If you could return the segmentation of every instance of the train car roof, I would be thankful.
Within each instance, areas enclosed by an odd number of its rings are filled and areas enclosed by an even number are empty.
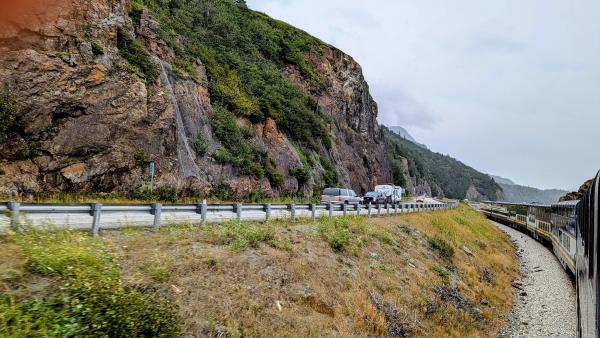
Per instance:
[[[552,207],[575,207],[579,202],[579,200],[571,200],[569,201],[565,201],[552,204]]]
[[[508,202],[490,201],[486,202],[486,203],[502,205],[522,206],[533,207],[542,207],[549,208],[552,206],[548,204],[534,203],[520,203]]]

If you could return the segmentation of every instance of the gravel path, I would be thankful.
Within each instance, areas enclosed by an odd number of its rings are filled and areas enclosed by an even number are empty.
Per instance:
[[[499,332],[499,337],[576,337],[577,333],[576,301],[574,284],[551,251],[530,237],[516,230],[498,223],[494,223],[507,234],[515,244],[519,255],[522,280],[512,283],[516,290],[516,302],[506,327]]]

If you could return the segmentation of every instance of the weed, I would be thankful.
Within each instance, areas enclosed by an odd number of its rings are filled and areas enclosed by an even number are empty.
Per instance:
[[[258,248],[260,243],[263,242],[272,244],[276,243],[275,230],[273,226],[267,223],[263,224],[251,223],[246,223],[235,221],[217,225],[213,224],[207,225],[204,230],[206,240],[212,243],[218,244],[227,245],[235,252],[239,252],[249,248]]]
[[[405,225],[396,225],[396,226],[401,232],[406,234],[408,235],[412,234],[413,230],[414,229],[409,226]]]
[[[158,252],[148,261],[149,262],[142,267],[142,271],[148,275],[152,279],[157,282],[162,283],[167,282],[170,278],[173,271],[173,267],[174,259],[170,256]]]
[[[213,269],[217,267],[218,265],[218,261],[216,258],[212,257],[208,257],[203,261],[209,268]]]
[[[149,187],[144,186],[140,186],[135,189],[131,194],[131,198],[152,201],[164,201],[174,203],[178,201],[178,192],[177,188],[169,186],[162,186],[151,190]]]
[[[449,270],[438,264],[434,263],[431,267],[432,272],[433,271],[445,281],[449,281],[448,280],[451,274]]]
[[[384,229],[378,231],[376,231],[372,234],[383,243],[386,244],[391,245],[395,244],[395,242],[390,232]]]
[[[430,247],[434,253],[443,258],[449,258],[453,256],[454,254],[454,250],[452,246],[446,241],[443,239],[436,236],[432,236],[434,237],[429,237],[427,240]]]
[[[331,248],[337,251],[344,251],[352,254],[358,256],[370,233],[365,220],[363,217],[338,217],[333,219],[321,218],[317,224],[317,230],[321,237],[329,244]]]

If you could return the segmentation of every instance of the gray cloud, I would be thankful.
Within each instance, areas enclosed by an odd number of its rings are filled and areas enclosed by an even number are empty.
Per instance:
[[[359,0],[248,0],[249,6],[295,25],[351,54],[362,66],[373,95],[380,108],[379,122],[390,125],[403,124],[420,141],[437,151],[450,154],[480,170],[505,176],[523,184],[544,188],[555,187],[574,189],[585,179],[593,176],[600,165],[600,155],[596,149],[599,143],[600,103],[600,2],[592,0],[569,1],[555,0],[457,1]]]

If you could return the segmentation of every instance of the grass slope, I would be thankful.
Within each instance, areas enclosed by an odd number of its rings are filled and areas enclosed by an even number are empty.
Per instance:
[[[433,152],[407,140],[392,132],[388,128],[383,127],[388,152],[392,165],[394,180],[397,184],[402,185],[406,182],[401,165],[401,159],[407,159],[410,176],[429,182],[434,194],[442,194],[447,197],[459,199],[464,199],[471,184],[486,200],[497,200],[496,192],[503,190],[491,177],[476,170],[449,156]]]
[[[66,232],[42,234],[28,232],[2,238],[0,257],[0,292],[8,297],[0,311],[0,336],[23,336],[17,323],[29,321],[64,322],[37,312],[14,312],[29,302],[46,304],[53,294],[67,292],[61,288],[67,276],[60,272],[75,270],[107,271],[120,282],[113,289],[117,296],[131,292],[152,295],[153,303],[122,301],[124,314],[133,317],[133,310],[151,313],[153,308],[168,314],[166,308],[177,311],[178,330],[157,331],[152,334],[206,336],[325,336],[447,336],[460,337],[493,335],[509,313],[513,300],[512,279],[518,274],[514,250],[508,239],[480,214],[463,204],[458,209],[443,212],[411,214],[370,219],[353,217],[319,220],[316,225],[309,222],[254,224],[231,223],[200,228],[196,226],[167,226],[154,233],[131,229],[104,233],[101,239],[92,239],[85,235]],[[75,317],[70,321],[82,329],[81,335],[94,334],[85,330],[86,317]],[[29,327],[29,336],[46,334],[40,327]],[[96,273],[75,277],[91,283]],[[155,316],[145,322],[152,330]],[[141,335],[139,329],[128,336]],[[167,314],[163,320],[171,324]]]

